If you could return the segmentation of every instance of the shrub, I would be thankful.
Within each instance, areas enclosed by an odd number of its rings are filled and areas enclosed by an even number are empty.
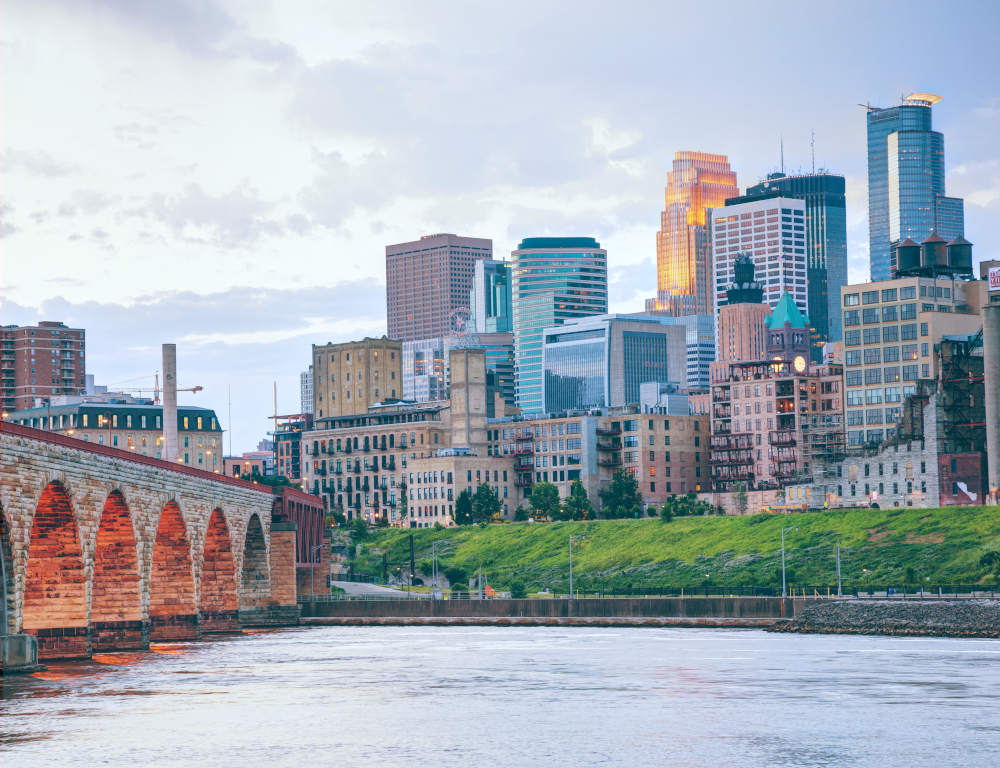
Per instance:
[[[526,587],[523,581],[518,580],[511,583],[510,590],[511,598],[516,599],[523,599],[527,597],[527,592]]]
[[[652,518],[658,516],[658,511],[656,506],[649,506],[646,511],[647,515]]]
[[[529,519],[529,515],[527,511],[522,506],[518,506],[516,510],[515,509],[514,520],[516,522],[525,522]]]

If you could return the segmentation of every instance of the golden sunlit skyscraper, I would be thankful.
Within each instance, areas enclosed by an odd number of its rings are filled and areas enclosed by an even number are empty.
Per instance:
[[[661,228],[657,235],[657,297],[646,301],[646,310],[662,311],[674,316],[709,315],[713,314],[711,257],[708,238],[707,209],[723,207],[726,199],[739,196],[736,176],[725,155],[696,152],[676,152],[665,190],[665,209],[661,214]]]

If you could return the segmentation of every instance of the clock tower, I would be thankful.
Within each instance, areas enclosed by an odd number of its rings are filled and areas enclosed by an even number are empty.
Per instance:
[[[768,359],[788,361],[794,374],[808,374],[810,363],[810,336],[808,316],[803,314],[796,305],[791,295],[786,290],[781,297],[770,319],[767,330],[766,348]]]

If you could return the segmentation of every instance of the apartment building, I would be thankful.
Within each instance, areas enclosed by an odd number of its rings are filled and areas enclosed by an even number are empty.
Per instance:
[[[312,389],[313,413],[317,419],[366,414],[368,407],[387,399],[401,399],[403,395],[402,362],[402,343],[384,336],[378,339],[365,337],[362,341],[312,346],[312,358],[313,384]]]
[[[250,477],[269,477],[275,474],[275,454],[273,450],[246,452],[240,456],[227,456],[223,457],[224,474],[233,477],[239,477],[243,475]]]
[[[64,323],[56,321],[43,321],[35,326],[20,326],[12,325],[0,327],[0,403],[4,412],[29,409],[52,398],[64,395],[83,395],[86,387],[85,346],[85,329],[67,328]]]

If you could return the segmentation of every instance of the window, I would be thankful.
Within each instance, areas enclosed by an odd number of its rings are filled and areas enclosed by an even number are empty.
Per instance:
[[[898,318],[897,306],[886,306],[882,308],[882,322],[896,322]]]
[[[870,348],[864,350],[864,359],[865,365],[869,365],[880,364],[881,360],[881,350],[878,348]]]
[[[866,403],[869,404],[878,404],[882,403],[882,391],[881,387],[876,389],[865,389]]]
[[[844,342],[846,346],[857,346],[862,343],[860,330],[855,330],[851,331],[846,331],[844,335]]]
[[[897,289],[893,288],[894,289],[886,289],[882,291],[882,302],[893,302],[897,300]]]
[[[902,360],[916,360],[918,356],[917,350],[918,350],[917,344],[904,344],[902,347]]]
[[[880,314],[878,308],[863,309],[863,320],[864,324],[880,323]]]
[[[639,438],[636,434],[631,436],[625,436],[623,439],[623,447],[638,447],[639,443]]]
[[[930,364],[922,364],[922,378],[930,378]]]
[[[899,330],[898,326],[886,326],[882,328],[883,334],[883,342],[894,342],[898,341],[899,335]]]
[[[845,351],[845,364],[848,366],[852,366],[861,365],[862,361],[862,355],[861,350],[857,350],[853,351]]]
[[[848,426],[862,426],[864,423],[864,410],[856,410],[848,411],[848,418],[847,420]]]
[[[876,291],[869,291],[863,292],[862,297],[863,304],[871,304],[879,302],[879,293],[876,289]]]
[[[669,435],[664,437],[664,446],[669,446],[670,444],[670,437]]]
[[[902,365],[903,373],[903,381],[915,381],[918,377],[918,365]]]
[[[881,383],[881,368],[870,368],[865,370],[865,383],[866,385]]]
[[[850,370],[846,372],[846,384],[848,387],[853,386],[860,386],[862,383],[862,373],[860,369],[856,370]]]
[[[866,414],[868,424],[880,424],[883,422],[882,415],[882,409],[867,409]]]
[[[885,347],[883,350],[883,362],[895,362],[899,360],[899,347]]]
[[[921,357],[925,357],[929,356],[929,343],[921,343]]]
[[[920,335],[923,337],[929,336],[928,323],[924,322],[925,323],[920,323]],[[916,338],[915,334],[909,338]],[[913,327],[915,328],[915,324]]]
[[[852,294],[844,294],[844,306],[855,306],[859,304],[859,300],[860,296],[857,292]]]
[[[917,306],[914,302],[913,304],[905,304],[901,306],[900,320],[913,320],[917,318]]]
[[[879,328],[866,328],[864,331],[864,344],[875,344],[880,343],[880,335]]]
[[[627,432],[630,431],[638,431],[638,420],[628,420],[623,423],[623,431]]]
[[[916,298],[916,286],[908,286],[900,288],[900,300],[912,299]]]
[[[892,367],[886,367],[884,370],[884,381],[887,383],[900,381],[900,369],[897,365]]]
[[[858,310],[844,311],[844,326],[851,326],[860,325],[860,314]]]
[[[847,406],[858,406],[863,404],[863,390],[849,390],[847,393]]]
[[[917,338],[917,324],[909,324],[901,326],[901,340],[911,340]]]
[[[922,304],[921,311],[926,312],[933,312],[936,305],[932,304]]]

